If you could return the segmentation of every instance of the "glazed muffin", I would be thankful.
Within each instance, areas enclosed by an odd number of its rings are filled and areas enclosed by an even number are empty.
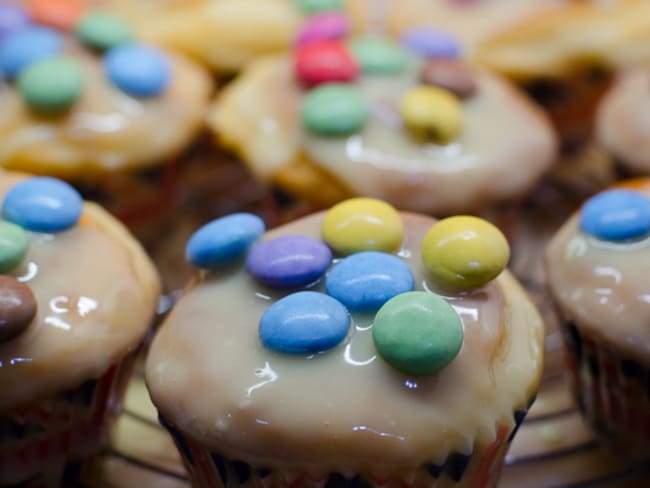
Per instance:
[[[650,365],[650,339],[647,326],[650,315],[647,256],[649,250],[650,218],[650,181],[644,179],[630,182],[592,197],[557,233],[547,248],[546,265],[548,284],[561,316],[574,392],[578,405],[601,438],[613,451],[632,461],[647,460],[650,453],[649,447],[650,417],[648,413],[648,373]]]
[[[494,226],[476,217],[453,217],[438,222],[422,214],[400,213],[381,200],[355,198],[266,233],[260,222],[248,214],[238,214],[214,221],[198,231],[187,244],[188,259],[203,270],[192,281],[155,338],[146,361],[146,382],[163,424],[172,433],[195,487],[272,485],[277,486],[494,486],[508,446],[536,393],[542,366],[544,328],[539,315],[516,280],[503,268],[508,260],[508,242]]]
[[[297,47],[293,55],[256,60],[218,96],[209,116],[209,124],[220,143],[240,156],[257,179],[319,209],[351,196],[379,197],[403,209],[440,216],[480,211],[497,202],[512,201],[524,195],[555,160],[556,138],[546,117],[506,81],[486,71],[469,66],[459,59],[457,39],[437,31],[427,31],[402,43],[375,36],[352,37],[349,41],[314,38]]]
[[[94,203],[85,203],[73,188],[60,180],[48,177],[28,177],[3,171],[0,175],[0,193],[2,197],[2,219],[0,223],[0,387],[3,393],[0,397],[0,486],[29,486],[58,487],[66,469],[96,453],[105,445],[112,420],[117,416],[136,352],[151,324],[160,289],[157,273],[141,247],[117,221]]]

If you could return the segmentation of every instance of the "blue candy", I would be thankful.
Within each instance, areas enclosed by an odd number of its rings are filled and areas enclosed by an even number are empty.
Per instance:
[[[5,38],[19,30],[25,28],[29,23],[29,18],[25,9],[22,6],[5,3],[0,3],[0,42]]]
[[[31,231],[38,232],[59,232],[73,227],[78,221],[81,215],[83,206],[83,200],[78,191],[68,184],[55,178],[47,177],[33,177],[17,184],[8,191],[5,197],[2,208],[2,214],[5,219]]]
[[[397,295],[414,290],[414,278],[411,271],[405,263],[395,256],[385,253],[370,251],[351,255],[338,263],[326,277],[326,287],[327,293],[341,302],[352,311],[367,312],[373,312],[382,307],[385,302]]]
[[[225,264],[244,255],[252,243],[256,241],[265,231],[265,225],[262,219],[255,215],[247,213],[237,213],[217,219],[205,225],[196,231],[189,240],[186,246],[185,253],[187,260],[195,266],[203,268],[208,268]]]
[[[171,77],[171,68],[167,56],[155,49],[141,44],[123,44],[110,50],[105,57],[104,62],[108,78],[120,89],[130,95],[142,97],[150,97],[160,94],[169,84]]]
[[[332,260],[332,253],[328,246],[319,240],[304,236],[293,235],[285,236],[261,243],[252,249],[247,259],[246,267],[249,273],[262,283],[272,287],[287,288],[303,286],[313,282],[321,277],[328,268]]]
[[[350,323],[350,317],[345,307],[339,302],[333,298],[321,293],[309,291],[302,291],[287,296],[276,302],[269,307],[261,318],[259,324],[259,334],[262,344],[274,351],[293,354],[309,354],[324,351],[332,348],[339,344],[346,336]]]
[[[19,30],[8,36],[0,45],[0,71],[5,78],[14,78],[24,69],[35,62],[56,56],[62,50],[62,38],[59,33],[49,28],[37,26],[33,26]]]
[[[455,59],[460,56],[460,48],[457,39],[452,35],[446,32],[438,30],[421,28],[416,28],[408,31],[403,35],[402,40],[405,47],[419,56],[426,58],[438,58]]]
[[[622,189],[616,189],[603,192],[591,198],[585,203],[580,212],[580,227],[582,231],[603,240],[612,241],[624,241],[632,239],[642,238],[650,233],[650,198],[638,192]]]

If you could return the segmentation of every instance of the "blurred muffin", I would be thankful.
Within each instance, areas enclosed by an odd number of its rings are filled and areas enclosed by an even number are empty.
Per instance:
[[[453,217],[437,222],[428,216],[399,212],[380,200],[356,198],[263,234],[264,228],[249,215],[239,214],[214,221],[202,228],[188,241],[187,254],[192,263],[204,269],[190,284],[155,338],[146,361],[146,382],[162,422],[173,435],[195,486],[384,486],[495,486],[506,449],[535,395],[542,367],[543,327],[537,311],[514,278],[504,268],[508,259],[508,242],[494,226],[476,217]]]
[[[117,416],[136,352],[151,324],[160,288],[157,274],[142,248],[115,219],[93,203],[84,203],[74,189],[62,181],[47,177],[28,178],[3,171],[0,175],[0,193],[2,197],[2,218],[0,228],[0,390],[0,485],[58,487],[68,466],[95,454],[105,445],[111,421]]]
[[[592,197],[557,233],[549,244],[546,254],[546,268],[549,287],[562,318],[574,393],[581,410],[605,443],[616,453],[632,461],[647,460],[650,453],[650,416],[647,408],[650,359],[650,338],[647,325],[650,318],[650,288],[648,284],[648,253],[650,249],[650,180],[644,179],[630,182]]]
[[[384,199],[399,208],[441,216],[464,212],[481,212],[489,205],[522,197],[554,161],[557,141],[550,125],[542,113],[506,81],[483,70],[474,68],[460,61],[457,39],[439,31],[420,31],[404,39],[403,44],[384,38],[370,35],[342,40],[347,31],[341,29],[337,39],[319,37],[318,25],[308,22],[303,30],[315,34],[297,46],[292,56],[276,57],[255,61],[222,92],[212,107],[208,122],[220,144],[239,155],[257,179],[319,209],[351,196],[366,196]]]

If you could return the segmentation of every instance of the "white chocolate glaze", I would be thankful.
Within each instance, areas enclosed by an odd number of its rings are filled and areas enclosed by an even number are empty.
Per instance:
[[[646,66],[624,74],[610,90],[601,103],[598,110],[596,122],[598,141],[624,165],[633,171],[642,174],[650,174],[650,67]]]
[[[546,268],[550,290],[565,320],[573,321],[579,329],[634,358],[645,365],[650,364],[650,293],[649,268],[650,239],[627,243],[617,243],[605,242],[587,235],[580,230],[578,224],[578,215],[574,215],[558,232],[551,241],[546,251]],[[643,187],[644,194],[650,195],[650,182]]]
[[[409,471],[428,462],[443,462],[449,452],[470,453],[475,446],[487,444],[495,440],[497,424],[513,428],[513,411],[524,408],[537,388],[542,367],[543,329],[538,313],[515,280],[507,271],[491,284],[468,295],[448,297],[463,321],[466,336],[460,353],[450,365],[436,374],[417,378],[398,372],[376,355],[371,336],[372,316],[353,314],[351,330],[343,342],[330,351],[310,356],[282,355],[263,348],[258,338],[258,320],[271,302],[288,293],[270,290],[254,282],[239,263],[196,280],[186,291],[155,338],[146,363],[146,381],[154,402],[164,417],[202,445],[232,459],[240,459],[258,467],[306,469],[313,473],[332,471],[362,473]],[[398,255],[409,265],[415,275],[416,289],[432,288],[421,263],[420,241],[434,222],[430,217],[402,213],[407,236]],[[265,239],[291,233],[319,238],[323,213],[305,218],[267,233]],[[312,288],[323,290],[321,281]]]
[[[159,281],[153,266],[140,246],[119,223],[94,204],[85,203],[80,224],[71,229],[57,234],[29,233],[30,248],[23,262],[12,274],[32,288],[38,305],[37,316],[26,331],[13,340],[0,344],[0,411],[29,402],[52,393],[75,387],[89,379],[100,377],[111,365],[136,349],[151,324],[159,292]],[[5,192],[25,176],[0,172],[0,200]]]
[[[171,82],[162,95],[146,98],[132,97],[111,84],[104,71],[101,55],[93,53],[67,37],[63,54],[80,63],[85,81],[81,98],[66,113],[48,117],[37,114],[26,105],[22,97],[11,83],[0,83],[0,166],[10,169],[51,175],[79,180],[87,179],[96,180],[101,174],[150,166],[169,160],[190,143],[202,126],[205,106],[212,91],[212,85],[207,73],[199,66],[178,55],[167,53],[171,64]]]
[[[355,194],[383,199],[404,210],[444,215],[474,211],[488,203],[515,198],[525,193],[554,161],[556,146],[555,136],[546,118],[506,82],[484,72],[477,72],[478,91],[474,96],[462,101],[463,130],[457,139],[446,145],[423,144],[414,141],[402,125],[397,105],[401,96],[418,83],[419,63],[412,61],[405,73],[395,76],[363,76],[357,83],[370,108],[370,117],[361,132],[345,137],[324,137],[306,133],[300,118],[301,89],[295,80],[290,61],[286,58],[257,61],[217,99],[208,120],[221,142],[237,151],[259,179],[269,182],[282,167],[303,156],[333,176]]]

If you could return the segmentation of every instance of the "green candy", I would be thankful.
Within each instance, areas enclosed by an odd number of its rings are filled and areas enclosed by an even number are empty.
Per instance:
[[[106,12],[96,11],[98,12],[92,12],[84,16],[77,26],[76,33],[83,43],[93,48],[101,50],[106,50],[133,40],[133,34],[131,28],[123,19],[116,15]]]
[[[349,46],[352,52],[364,73],[375,74],[398,74],[404,71],[407,65],[408,59],[406,52],[401,45],[389,39],[381,37],[361,37],[353,39],[349,42]]]
[[[317,134],[333,136],[350,134],[362,128],[368,116],[365,101],[357,90],[351,85],[339,83],[330,83],[321,85],[306,94],[302,103],[301,114],[304,125],[311,131]]]
[[[306,14],[312,14],[327,11],[339,10],[343,8],[343,4],[342,0],[296,0],[296,4],[300,10],[301,10]]]
[[[59,57],[40,61],[31,65],[21,73],[18,79],[18,89],[28,105],[38,110],[47,111],[58,111],[66,109],[76,101],[81,94],[84,82],[82,72],[77,63],[71,60]]]
[[[445,367],[457,356],[462,345],[464,335],[461,320],[453,308],[441,297],[432,293],[421,291],[401,293],[384,304],[377,313],[372,331],[374,342],[379,354],[396,369],[412,375],[425,375],[433,373]]]
[[[20,264],[26,254],[28,247],[28,239],[24,230],[19,226],[7,221],[0,221],[0,273],[5,273],[11,271]]]

